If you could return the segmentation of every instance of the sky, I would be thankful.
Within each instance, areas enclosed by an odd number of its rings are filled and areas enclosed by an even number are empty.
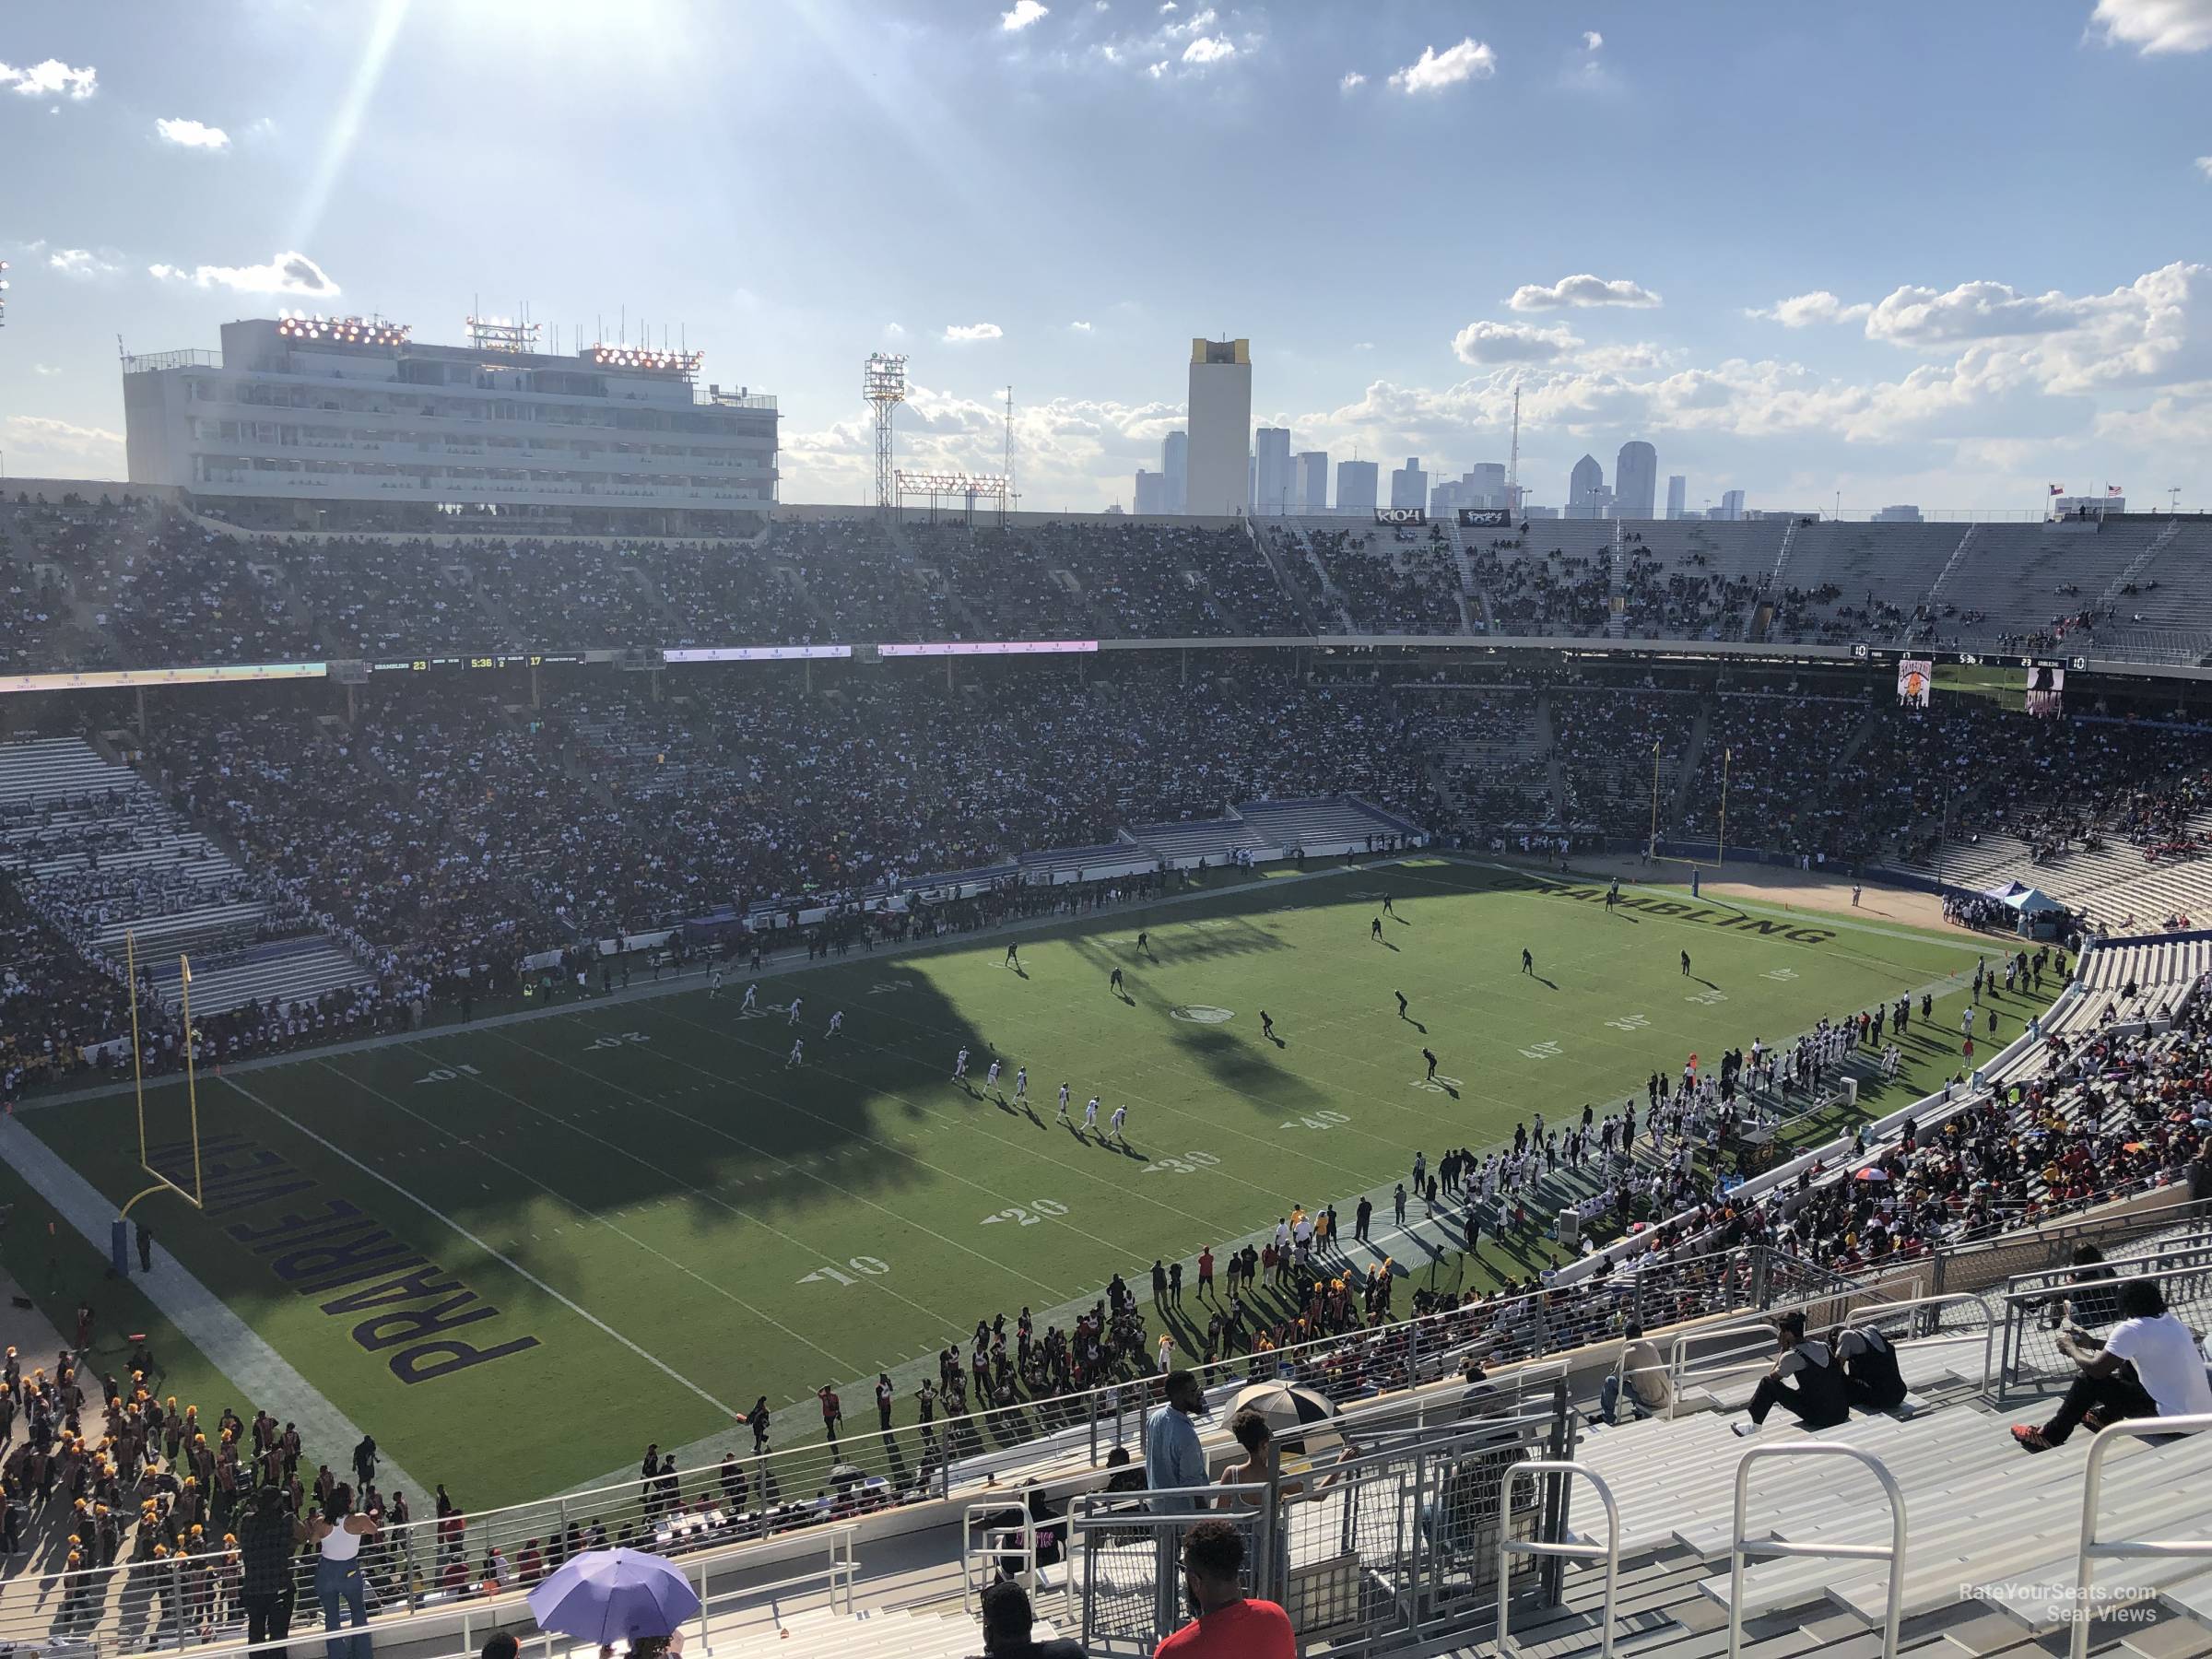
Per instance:
[[[2212,505],[2212,0],[1861,0],[1848,6],[1586,0],[1238,6],[1161,0],[11,0],[0,12],[0,255],[13,265],[0,352],[0,463],[9,477],[124,477],[118,354],[216,347],[221,322],[292,308],[405,321],[421,340],[458,344],[467,313],[530,312],[565,348],[625,329],[704,350],[703,379],[779,395],[785,501],[862,501],[873,477],[861,364],[871,350],[906,352],[913,394],[898,424],[900,464],[1000,471],[1007,385],[1022,506],[1080,511],[1123,503],[1182,415],[1193,335],[1250,338],[1255,424],[1288,425],[1294,447],[1456,473],[1506,456],[1514,385],[1523,388],[1520,477],[1534,502],[1558,504],[1574,460],[1644,438],[1699,507],[1739,488],[1755,508],[2033,510],[2053,482],[2087,495],[2118,484],[2137,506]]]

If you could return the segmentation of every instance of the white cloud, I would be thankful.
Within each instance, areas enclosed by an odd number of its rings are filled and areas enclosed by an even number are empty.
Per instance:
[[[34,363],[33,368],[34,373],[41,377],[58,377],[64,371],[58,366],[42,363]]]
[[[21,477],[36,477],[120,479],[125,475],[123,434],[103,429],[84,427],[54,418],[12,415],[0,419],[0,445],[4,445],[12,475]]]
[[[37,65],[20,68],[0,62],[0,87],[28,97],[63,96],[77,101],[92,97],[96,89],[97,71],[93,66],[73,67],[57,59],[50,58]]]
[[[190,268],[158,263],[147,267],[150,275],[160,280],[188,283],[202,288],[225,288],[240,293],[300,295],[322,298],[335,296],[341,289],[315,262],[302,253],[288,251],[276,253],[266,263],[256,265],[229,267],[204,265]]]
[[[1600,32],[1593,30],[1585,30],[1583,37],[1585,51],[1594,53],[1602,48],[1605,40]]]
[[[901,324],[896,322],[890,322],[886,324],[883,332],[887,337],[895,339],[903,337],[907,332]]]
[[[1092,332],[1093,324],[1088,321],[1078,320],[1070,323],[1069,327],[1073,330],[1085,333]]]
[[[1340,81],[1340,90],[1347,93],[1353,91],[1366,83],[1368,77],[1360,72],[1351,71],[1343,76]]]
[[[1164,16],[1173,14],[1179,9],[1176,0],[1166,0],[1159,8],[1159,15]]]
[[[1753,309],[1747,313],[1755,318],[1774,321],[1788,328],[1800,328],[1818,324],[1848,323],[1865,319],[1874,308],[1868,303],[1846,304],[1830,290],[1816,290],[1780,300],[1771,309]]]
[[[1468,324],[1453,336],[1453,349],[1461,361],[1473,365],[1548,361],[1578,349],[1583,342],[1564,326],[1545,328],[1525,324],[1479,321]]]
[[[2212,180],[2212,154],[2196,158],[2194,165],[2205,175],[2207,180]]]
[[[2201,52],[2212,47],[2212,0],[2098,0],[2090,25],[2102,28],[2107,43],[2134,45],[2144,54]]]
[[[1003,336],[1004,330],[995,323],[982,322],[964,325],[947,325],[942,337],[948,343],[962,343],[998,339]]]
[[[1865,324],[1868,337],[1916,347],[1984,339],[2002,339],[2053,333],[2076,325],[2083,304],[2054,289],[2041,296],[2024,295],[2003,282],[1970,281],[1945,291],[1912,285],[1900,286],[1874,307]]]
[[[1025,30],[1049,14],[1049,7],[1036,0],[1016,0],[1014,6],[1001,15],[1001,28],[1003,31],[1012,33]]]
[[[1222,37],[1200,37],[1191,41],[1182,55],[1182,61],[1186,64],[1202,66],[1230,58],[1235,54],[1237,49],[1232,42]]]
[[[1506,302],[1512,311],[1525,312],[1608,306],[1646,309],[1660,305],[1660,297],[1629,279],[1602,279],[1586,273],[1568,276],[1548,287],[1526,284],[1517,288]]]
[[[1169,67],[1167,60],[1160,60],[1147,65],[1146,72],[1150,78],[1159,79],[1163,78]]]
[[[65,248],[57,250],[50,255],[47,263],[50,269],[74,280],[90,280],[112,275],[121,268],[120,265],[88,250]]]
[[[1432,46],[1425,48],[1418,61],[1392,74],[1389,85],[1407,95],[1437,91],[1475,79],[1489,78],[1496,73],[1496,53],[1488,44],[1467,37],[1441,53]]]
[[[159,135],[164,142],[182,147],[218,151],[228,149],[230,144],[229,136],[223,129],[186,118],[158,118],[155,124]]]
[[[1164,33],[1171,38],[1184,38],[1203,32],[1213,25],[1218,16],[1209,6],[1186,18],[1165,25]]]

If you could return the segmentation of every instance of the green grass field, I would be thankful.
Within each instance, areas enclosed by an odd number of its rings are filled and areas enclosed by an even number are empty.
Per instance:
[[[1496,1144],[1534,1108],[1554,1121],[1641,1092],[1645,1075],[1900,994],[1938,986],[1937,1006],[1888,1105],[1957,1070],[1957,1018],[1980,943],[1768,905],[1693,904],[1655,888],[1609,917],[1590,885],[1563,890],[1500,868],[1435,860],[1271,881],[1022,935],[1017,972],[995,937],[895,957],[859,955],[762,980],[760,1015],[739,1018],[740,974],[712,1002],[703,989],[602,1002],[518,1021],[437,1030],[382,1047],[203,1077],[199,1096],[208,1210],[148,1200],[162,1242],[418,1478],[448,1480],[469,1507],[516,1500],[633,1466],[644,1441],[677,1447],[721,1431],[761,1393],[778,1409],[832,1381],[856,1424],[870,1416],[863,1380],[925,1358],[991,1313],[1089,1302],[1117,1268],[1140,1287],[1154,1255],[1185,1258],[1268,1225],[1294,1203],[1350,1205],[1405,1174],[1414,1150]],[[143,1185],[130,1095],[24,1112],[23,1123],[118,1202]],[[1516,1257],[1460,1263],[1439,1223],[1382,1247],[1455,1283],[1528,1270]],[[1060,1081],[1130,1110],[1125,1151],[1053,1123]],[[182,1088],[167,1083],[147,1096],[157,1139],[184,1135]],[[1423,1085],[1422,1045],[1435,1049],[1449,1087]],[[2031,1004],[2006,998],[2002,1039],[2016,1035]],[[795,994],[806,1063],[787,1068]],[[982,1087],[994,1051],[1006,1060],[1000,1101]],[[1368,936],[1384,892],[1396,903],[1380,945]],[[1030,1069],[1029,1110],[1012,1104],[1016,1065]],[[963,1044],[973,1088],[947,1080]]]

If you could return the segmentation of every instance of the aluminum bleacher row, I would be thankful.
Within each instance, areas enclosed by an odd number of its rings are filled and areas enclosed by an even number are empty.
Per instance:
[[[2046,1036],[2096,1029],[2109,1008],[2121,1020],[2157,1018],[2162,1011],[2178,1008],[2188,994],[2212,969],[2212,940],[2194,938],[2126,940],[2100,945],[2080,966],[2077,981],[2081,993],[2054,1009],[2043,1027]],[[2136,994],[2131,1000],[2122,994],[2132,982]]]
[[[17,879],[27,900],[72,940],[81,954],[122,976],[129,935],[161,1001],[173,1006],[181,994],[179,955],[195,955],[192,994],[196,1010],[218,1013],[248,1002],[303,1000],[368,982],[373,977],[350,956],[304,921],[265,897],[251,876],[204,834],[195,830],[132,769],[105,759],[80,738],[0,744],[0,869]]]

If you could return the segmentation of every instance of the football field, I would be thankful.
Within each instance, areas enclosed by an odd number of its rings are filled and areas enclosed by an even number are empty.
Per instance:
[[[205,1213],[164,1194],[140,1206],[164,1246],[395,1460],[477,1510],[633,1469],[647,1440],[677,1448],[726,1430],[759,1394],[790,1418],[777,1442],[819,1438],[811,1390],[835,1383],[857,1428],[879,1370],[900,1374],[997,1312],[1065,1322],[1119,1270],[1143,1293],[1153,1257],[1189,1259],[1270,1225],[1295,1203],[1340,1209],[1406,1175],[1414,1151],[1495,1146],[1535,1109],[1552,1122],[1643,1095],[1645,1077],[1896,997],[1934,991],[1936,1015],[1906,1041],[1907,1071],[1879,1112],[1956,1071],[1967,980],[1995,943],[1758,902],[1706,902],[1651,888],[1608,915],[1596,883],[1558,883],[1494,865],[1430,859],[1234,882],[1216,892],[893,955],[861,953],[762,976],[755,1012],[740,1013],[741,972],[712,999],[699,980],[513,1018],[479,1006],[477,1022],[329,1055],[203,1074],[198,1093]],[[24,1110],[20,1123],[117,1204],[144,1186],[130,1093]],[[1377,1246],[1452,1285],[1528,1272],[1525,1255],[1459,1261],[1439,1219],[1413,1239],[1388,1234],[1381,1205]],[[189,1181],[183,1088],[167,1081],[146,1096],[162,1168]],[[2004,997],[2000,1042],[2041,1002]],[[1126,1106],[1125,1147],[1104,1141],[1105,1114]],[[1079,1127],[1090,1096],[1101,1099],[1100,1134]],[[1055,1121],[1064,1080],[1076,1124]]]

